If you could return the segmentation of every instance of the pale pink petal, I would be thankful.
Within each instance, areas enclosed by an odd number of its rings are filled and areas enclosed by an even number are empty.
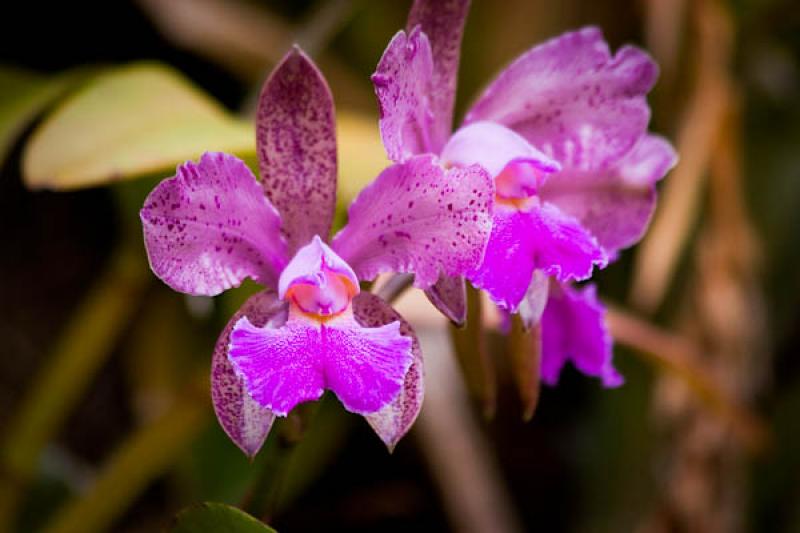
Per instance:
[[[286,263],[286,244],[280,233],[281,221],[277,212],[266,198],[252,173],[241,160],[223,153],[205,153],[198,163],[188,162],[178,167],[176,176],[162,181],[148,196],[140,213],[144,232],[144,240],[152,270],[161,279],[175,290],[194,295],[215,295],[238,285],[248,277],[268,287],[276,287],[280,270]]]
[[[540,320],[545,307],[547,303],[550,281],[549,277],[542,270],[534,270],[530,284],[520,304],[518,311],[524,327],[529,329],[536,325]]]
[[[229,321],[216,344],[213,354],[211,372],[211,392],[214,409],[220,424],[229,437],[251,459],[258,452],[267,436],[273,423],[275,416],[271,411],[262,407],[251,398],[244,387],[244,383],[236,374],[227,356],[230,334],[234,326],[241,318],[246,317],[253,323],[260,326],[270,323],[277,328],[285,322],[287,315],[287,306],[279,300],[274,292],[269,290],[260,292],[252,296]]]
[[[435,117],[432,125],[431,140],[433,151],[437,153],[445,143],[451,131],[454,101],[456,94],[457,78],[461,44],[464,26],[469,8],[470,0],[415,0],[408,17],[407,31],[411,32],[418,25],[430,41],[434,65],[431,87],[434,88],[430,96],[431,109]]]
[[[424,394],[424,365],[419,343],[410,325],[384,301],[371,293],[361,293],[353,301],[353,309],[356,320],[364,327],[373,328],[392,323],[399,323],[400,333],[412,341],[411,349],[413,360],[405,376],[403,386],[399,394],[387,405],[374,413],[366,415],[366,419],[376,433],[391,451],[412,426],[418,415],[422,405]]]
[[[677,157],[671,145],[661,137],[649,135],[643,137],[634,148],[612,167],[592,172],[568,170],[552,175],[540,191],[541,197],[575,218],[596,237],[609,256],[613,256],[621,249],[636,243],[644,233],[654,210],[657,196],[655,185],[676,163]]]
[[[319,284],[319,275],[323,270],[342,275],[350,281],[357,290],[358,286],[358,279],[350,266],[343,260],[326,244],[318,236],[314,236],[310,243],[300,248],[281,274],[278,289],[280,298],[284,298],[287,290],[291,284],[300,281],[315,285]]]
[[[486,120],[496,122],[515,130],[541,151],[554,158],[566,168],[599,168],[610,164],[626,153],[645,132],[649,118],[649,108],[645,99],[657,76],[657,66],[645,52],[633,47],[622,47],[613,58],[598,28],[589,27],[553,39],[530,50],[518,58],[491,83],[467,114],[465,123]]]
[[[402,31],[398,32],[389,43],[374,73],[371,77],[379,105],[380,118],[379,123],[381,135],[388,157],[395,162],[402,162],[414,155],[438,151],[432,138],[434,121],[438,118],[431,107],[432,81],[433,66],[430,47],[427,37],[417,29],[407,34]]]
[[[443,314],[457,326],[463,325],[466,320],[467,309],[465,280],[463,276],[441,276],[438,281],[429,288],[425,290],[425,294],[431,303]]]
[[[535,148],[516,132],[497,123],[480,121],[464,127],[455,132],[444,147],[440,156],[442,163],[446,165],[467,166],[474,164],[480,164],[494,178],[501,174],[505,167],[513,161],[524,161],[529,163],[539,170],[544,175],[560,170],[560,165]]]
[[[549,385],[556,384],[561,371],[568,360],[579,370],[586,375],[600,378],[605,387],[618,387],[625,381],[613,366],[612,339],[605,323],[606,309],[597,298],[595,286],[590,285],[582,289],[575,289],[564,285],[552,291],[542,317],[542,380]]]
[[[603,267],[607,261],[605,255],[593,237],[589,234],[573,219],[546,203],[529,211],[522,211],[501,206],[495,208],[493,228],[482,266],[466,276],[474,285],[486,291],[495,303],[513,312],[517,310],[529,287],[534,270],[539,269],[561,281],[586,279],[590,276],[595,265]]]
[[[290,254],[310,241],[314,235],[328,238],[336,202],[337,161],[334,107],[332,96],[325,79],[310,59],[295,46],[286,56],[273,72],[263,87],[258,104],[256,125],[258,158],[264,191],[281,214],[283,222],[282,230],[288,241]]]
[[[326,388],[332,390],[348,410],[360,414],[373,413],[391,402],[399,392],[413,357],[411,351],[412,340],[400,334],[398,322],[375,328],[362,328],[352,318],[342,317],[322,324],[301,315],[289,319],[282,328],[256,327],[246,317],[238,321],[232,332],[228,356],[236,372],[244,381],[249,394],[262,406],[271,410],[278,416],[284,416],[298,403],[318,399]]]
[[[364,189],[350,206],[348,223],[334,239],[333,248],[353,269],[361,280],[371,280],[384,271],[415,273],[415,287],[426,289],[436,282],[442,274],[452,276],[460,275],[480,264],[491,228],[491,211],[493,203],[491,178],[478,166],[445,170],[436,164],[433,156],[416,156],[405,163],[393,165],[382,172],[373,183]]]

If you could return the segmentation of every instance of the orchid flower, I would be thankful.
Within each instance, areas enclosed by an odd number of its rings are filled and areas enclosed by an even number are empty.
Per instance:
[[[465,276],[475,287],[483,289],[502,311],[519,314],[528,328],[542,321],[542,378],[553,384],[567,359],[585,373],[599,377],[607,387],[622,383],[611,363],[611,341],[603,323],[604,310],[592,288],[577,290],[569,283],[588,279],[596,268],[604,268],[621,250],[640,240],[656,204],[656,184],[676,162],[676,154],[667,140],[647,132],[650,112],[645,96],[656,81],[658,67],[645,52],[627,45],[612,55],[598,28],[589,27],[557,37],[522,54],[491,82],[466,114],[463,124],[454,133],[451,128],[461,41],[469,0],[414,0],[406,31],[399,31],[389,43],[372,77],[381,112],[380,129],[389,158],[397,162],[423,154],[434,154],[445,169],[480,164],[495,180],[495,203],[492,232],[483,263]],[[445,276],[427,292],[431,301],[457,324],[465,320],[464,278]]]
[[[417,288],[427,289],[441,276],[466,272],[479,264],[491,230],[492,180],[479,165],[444,171],[431,156],[421,155],[388,167],[359,195],[349,209],[349,222],[332,241],[328,240],[336,203],[337,165],[333,100],[327,83],[310,59],[297,48],[289,52],[265,83],[259,101],[256,124],[257,152],[261,181],[236,157],[222,153],[205,153],[198,162],[186,162],[151,192],[140,212],[151,270],[174,290],[193,295],[214,296],[250,278],[266,288],[251,297],[231,319],[216,344],[212,362],[212,397],[218,420],[231,439],[250,457],[260,449],[276,416],[285,416],[299,403],[319,399],[326,389],[333,391],[347,410],[363,415],[390,449],[412,425],[423,400],[423,364],[417,339],[409,325],[383,300],[360,289],[359,282],[386,272],[413,272]]]

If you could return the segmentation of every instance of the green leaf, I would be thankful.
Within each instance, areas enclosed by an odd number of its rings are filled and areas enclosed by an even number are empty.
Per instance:
[[[24,179],[29,188],[63,190],[103,185],[116,181],[139,177],[149,173],[172,171],[177,164],[189,159],[197,159],[204,151],[222,151],[250,157],[255,151],[254,132],[252,123],[235,119],[217,103],[195,87],[179,73],[168,67],[155,63],[137,63],[109,71],[98,76],[55,108],[37,129],[26,147],[23,162]]]
[[[25,70],[7,66],[0,66],[0,87],[2,87],[2,98],[0,98],[0,165],[3,163],[9,151],[19,135],[30,122],[52,101],[86,74],[85,70],[70,71],[54,76],[45,76]]]
[[[264,533],[275,532],[275,530],[267,526],[248,514],[234,507],[220,503],[207,502],[190,507],[180,512],[176,517],[174,526],[171,530],[172,533]]]

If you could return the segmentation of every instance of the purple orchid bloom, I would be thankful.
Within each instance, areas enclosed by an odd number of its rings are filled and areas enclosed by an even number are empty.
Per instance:
[[[591,27],[557,37],[522,54],[491,83],[467,112],[461,128],[451,131],[461,37],[469,5],[469,0],[414,0],[406,31],[399,31],[389,43],[372,77],[381,112],[380,131],[389,158],[398,163],[423,153],[434,154],[445,169],[480,164],[494,177],[495,197],[492,232],[483,263],[465,275],[474,286],[484,290],[503,312],[518,313],[528,328],[542,321],[543,380],[554,383],[565,361],[570,360],[584,373],[599,377],[607,387],[622,383],[611,363],[611,342],[603,324],[604,310],[591,287],[581,292],[568,284],[590,278],[595,267],[602,268],[642,237],[656,204],[656,184],[676,162],[676,154],[667,140],[647,132],[650,113],[645,96],[656,81],[658,67],[645,52],[627,45],[612,56],[599,30]],[[427,292],[430,300],[456,324],[465,321],[464,278],[444,277]]]
[[[217,418],[228,435],[250,457],[260,449],[276,416],[285,416],[296,404],[320,398],[326,388],[334,392],[347,410],[364,416],[390,450],[413,424],[423,400],[423,364],[417,339],[409,325],[384,300],[360,290],[359,283],[385,272],[413,272],[417,288],[427,289],[441,276],[466,272],[479,264],[491,229],[492,181],[479,165],[444,171],[431,156],[421,155],[385,169],[350,206],[348,224],[327,244],[335,208],[337,162],[333,100],[327,83],[310,59],[297,48],[289,52],[264,85],[258,105],[256,142],[261,181],[236,157],[222,153],[205,153],[199,161],[179,165],[176,175],[161,182],[149,195],[141,212],[146,247],[153,272],[174,290],[194,295],[214,296],[251,278],[266,288],[250,298],[231,319],[217,342],[212,363],[212,396]],[[463,189],[448,184],[463,183]]]

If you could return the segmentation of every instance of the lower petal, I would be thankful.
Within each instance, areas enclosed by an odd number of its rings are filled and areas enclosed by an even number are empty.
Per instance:
[[[464,276],[448,276],[442,275],[437,282],[425,291],[426,296],[433,305],[457,326],[461,326],[465,322],[467,313],[466,300],[466,290]]]
[[[273,327],[268,324],[264,327],[255,326],[247,317],[243,317],[235,325],[231,333],[228,357],[238,376],[242,379],[249,394],[258,404],[280,416],[284,416],[299,403],[318,399],[323,394],[325,385],[324,368],[324,353],[318,324],[300,319],[291,319],[282,327]]]
[[[555,385],[566,362],[570,360],[578,370],[587,375],[600,378],[605,387],[618,387],[625,381],[613,366],[612,339],[605,323],[605,308],[597,297],[595,288],[592,284],[581,290],[562,285],[551,292],[542,317],[542,380],[549,385]]]
[[[244,382],[236,373],[227,356],[230,335],[236,323],[243,317],[260,326],[270,323],[281,324],[286,321],[286,305],[278,299],[273,291],[262,291],[252,296],[230,320],[217,341],[212,359],[211,378],[211,392],[214,409],[221,426],[234,443],[249,457],[253,457],[261,447],[269,432],[275,418],[274,413],[260,405],[247,393]]]
[[[362,293],[353,300],[354,316],[363,327],[376,327],[397,321],[400,325],[400,332],[412,340],[413,361],[406,374],[401,392],[390,403],[378,411],[365,416],[367,421],[376,433],[391,451],[412,426],[418,415],[422,405],[424,394],[424,365],[419,343],[410,325],[384,301],[371,293]]]

